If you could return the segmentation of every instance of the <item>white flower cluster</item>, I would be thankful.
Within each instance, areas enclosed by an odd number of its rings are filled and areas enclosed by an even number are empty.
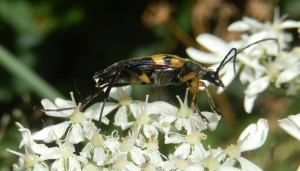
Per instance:
[[[291,35],[284,30],[293,28],[298,30],[300,33],[300,21],[284,20],[279,18],[277,14],[273,22],[267,22],[263,23],[251,18],[244,17],[242,21],[238,21],[232,24],[228,28],[229,31],[242,32],[241,39],[228,42],[226,42],[214,35],[206,34],[199,35],[196,40],[204,47],[213,53],[208,53],[200,51],[194,48],[187,48],[188,55],[193,59],[201,63],[208,64],[214,64],[210,67],[215,70],[223,59],[225,54],[232,48],[240,49],[254,42],[268,38],[274,38],[278,40],[278,42],[272,41],[264,41],[248,48],[237,55],[236,66],[240,73],[240,82],[249,84],[245,91],[244,106],[246,112],[251,113],[254,102],[258,94],[264,91],[269,87],[271,83],[278,88],[283,86],[288,88],[287,89],[286,93],[290,95],[299,90],[300,78],[300,47],[295,47],[290,50],[290,43],[293,39]],[[231,83],[235,76],[233,68],[233,61],[230,61],[223,69],[220,74],[225,86],[227,86]],[[218,92],[222,91],[220,88]]]
[[[24,148],[24,154],[11,150],[7,150],[19,156],[19,163],[13,165],[13,170],[26,170],[43,171],[50,170],[63,171],[67,170],[74,171],[81,170],[85,171],[108,170],[123,170],[138,171],[143,170],[147,171],[162,170],[168,171],[175,170],[183,170],[187,171],[202,170],[261,170],[260,168],[242,156],[242,152],[253,150],[263,145],[266,139],[268,132],[268,122],[264,119],[260,119],[256,124],[252,124],[247,127],[240,136],[236,144],[233,144],[224,149],[220,147],[214,149],[209,146],[206,150],[202,143],[208,136],[203,131],[207,129],[216,129],[220,117],[216,114],[205,112],[201,113],[208,119],[208,123],[187,106],[187,94],[183,103],[179,96],[180,109],[166,102],[158,101],[150,103],[147,96],[146,101],[135,101],[131,99],[123,89],[119,88],[116,92],[120,92],[118,103],[109,102],[105,105],[102,122],[109,125],[109,121],[106,117],[112,110],[117,109],[113,124],[121,129],[122,131],[113,130],[111,133],[105,134],[106,130],[101,130],[97,128],[92,120],[98,120],[102,103],[96,103],[83,112],[81,112],[77,109],[74,100],[70,101],[60,99],[56,99],[54,104],[50,101],[46,99],[42,100],[42,105],[47,109],[76,108],[71,110],[45,111],[46,115],[54,117],[64,117],[66,121],[45,128],[32,134],[29,129],[24,128],[21,124],[17,123],[23,138],[19,146]]]
[[[235,66],[240,74],[239,78],[242,83],[247,83],[248,85],[245,91],[244,106],[246,112],[251,113],[258,94],[264,91],[272,84],[277,88],[281,88],[284,89],[287,95],[294,95],[300,91],[300,47],[290,47],[290,43],[293,39],[292,35],[284,31],[287,29],[298,29],[298,33],[300,33],[300,21],[285,20],[279,18],[278,11],[275,15],[273,22],[267,22],[263,23],[251,18],[245,17],[240,21],[235,22],[228,27],[228,31],[242,32],[240,40],[235,40],[230,42],[226,42],[216,36],[209,34],[202,34],[197,37],[196,41],[213,53],[203,52],[194,48],[187,48],[187,52],[191,58],[201,63],[208,64],[212,64],[211,68],[216,69],[224,58],[224,54],[227,54],[231,48],[241,49],[254,42],[268,38],[276,38],[279,42],[266,41],[259,43],[244,50],[237,55]],[[300,114],[292,115],[278,121],[280,127],[295,138],[300,141]],[[221,79],[226,87],[231,83],[235,76],[234,70],[232,67],[234,61],[230,61],[223,69],[220,73]],[[219,94],[223,89],[218,89]],[[300,164],[298,169],[300,171]]]

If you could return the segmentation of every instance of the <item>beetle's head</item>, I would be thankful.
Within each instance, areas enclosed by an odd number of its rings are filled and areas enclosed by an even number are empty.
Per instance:
[[[203,80],[206,80],[215,85],[223,88],[225,87],[217,72],[212,70],[208,70],[203,76]]]

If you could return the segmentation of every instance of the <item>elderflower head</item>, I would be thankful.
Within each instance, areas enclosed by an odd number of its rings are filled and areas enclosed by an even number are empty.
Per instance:
[[[228,28],[229,31],[243,32],[240,40],[235,40],[230,42],[226,42],[214,35],[206,34],[199,35],[196,39],[201,45],[212,52],[212,53],[203,52],[191,47],[186,50],[189,56],[193,59],[201,63],[210,64],[212,69],[216,69],[231,48],[241,49],[252,43],[263,39],[272,38],[277,39],[278,44],[274,41],[269,40],[253,45],[242,50],[236,57],[235,67],[240,73],[240,82],[249,84],[245,91],[244,105],[245,111],[249,113],[252,111],[254,102],[258,94],[266,90],[271,83],[275,83],[275,86],[279,87],[283,84],[290,82],[294,85],[294,81],[300,73],[299,65],[300,63],[300,54],[296,47],[291,52],[286,50],[292,40],[292,35],[284,31],[287,29],[293,28],[298,29],[300,28],[300,22],[289,20],[284,21],[276,15],[273,23],[269,22],[264,23],[248,17],[244,17],[242,21],[238,21],[232,24]],[[220,72],[220,76],[225,86],[227,86],[231,83],[235,76],[233,66],[233,60],[227,63]],[[218,90],[219,94],[223,90],[219,88]],[[291,89],[293,88],[291,84]]]

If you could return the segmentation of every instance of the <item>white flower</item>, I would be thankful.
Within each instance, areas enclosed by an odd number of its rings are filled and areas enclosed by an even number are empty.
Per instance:
[[[177,133],[171,132],[165,134],[165,144],[180,144],[184,145],[185,143],[189,145],[191,147],[198,144],[203,140],[207,138],[206,134],[202,133],[198,131],[194,132],[193,132],[190,134],[185,135]]]
[[[31,168],[34,170],[38,170],[45,171],[49,170],[49,169],[43,159],[40,158],[40,154],[42,154],[50,150],[49,149],[49,148],[43,144],[37,144],[32,138],[30,130],[23,127],[20,123],[16,123],[17,127],[18,126],[22,136],[22,139],[20,143],[19,148],[20,148],[24,146],[25,150],[25,154],[24,154],[8,149],[6,150],[8,151],[19,156],[19,163],[13,165],[13,170],[26,170]]]
[[[187,88],[184,100],[184,102],[183,103],[179,96],[176,96],[179,101],[180,105],[180,107],[177,112],[176,117],[177,115],[177,118],[175,122],[175,126],[177,130],[182,130],[183,127],[187,132],[187,134],[191,134],[193,131],[198,130],[202,130],[207,129],[207,124],[205,123],[204,122],[201,117],[204,117],[199,115],[201,114],[195,113],[190,107],[189,108],[187,103],[188,99],[188,90]]]
[[[129,161],[128,160],[126,156],[124,156],[120,158],[112,165],[112,169],[110,170],[130,171],[141,171],[141,168],[140,168],[133,163]]]
[[[299,69],[300,61],[300,47],[294,47],[290,52],[286,52],[284,51],[277,57],[280,68],[279,68],[281,72],[279,73],[275,83],[275,86],[280,87],[281,84],[285,84],[291,82],[296,79],[299,78],[300,72],[300,67]]]
[[[34,133],[33,135],[33,139],[36,140],[41,140],[47,143],[48,143],[61,138],[65,133],[70,124],[70,121],[67,121],[54,125],[46,127],[43,129],[39,131]]]
[[[68,133],[69,141],[74,144],[84,141],[85,137],[88,137],[92,133],[95,126],[90,119],[98,120],[103,103],[96,103],[91,106],[82,113],[77,106],[72,93],[71,94],[72,101],[65,100],[57,98],[54,105],[49,99],[43,99],[41,102],[44,108],[45,112],[48,116],[61,117],[68,117],[71,121],[66,121],[59,124],[47,127],[36,133],[32,136],[36,140],[42,140],[45,142],[51,142],[60,139],[65,133],[68,128]],[[108,124],[109,120],[105,116],[111,112],[111,111],[120,106],[120,104],[111,102],[106,102],[102,118],[102,122]],[[127,103],[123,101],[131,101],[123,90],[120,87],[118,91],[121,91],[120,102],[121,103]],[[112,95],[117,98],[119,97],[116,94],[117,90],[115,87],[112,91]],[[130,91],[128,88],[125,90]]]
[[[43,144],[37,144],[34,140],[33,136],[31,134],[30,130],[25,128],[19,123],[17,122],[16,124],[19,128],[20,133],[21,131],[22,139],[20,143],[19,148],[23,147],[21,146],[26,146],[26,148],[32,152],[36,153],[37,154],[42,154],[48,151],[49,149],[48,147]]]
[[[101,166],[104,165],[108,157],[105,151],[106,151],[106,149],[104,145],[105,143],[105,141],[102,134],[100,134],[98,129],[94,129],[96,130],[93,130],[91,136],[89,137],[88,138],[89,141],[82,150],[81,149],[80,155],[86,158],[92,159],[97,165],[97,166]],[[109,141],[109,139],[106,140]]]
[[[193,163],[190,165],[194,167],[190,167],[193,168],[195,170],[201,169],[202,170],[205,168],[209,170],[220,170],[218,171],[225,170],[235,170],[237,169],[232,166],[234,165],[224,162],[226,163],[223,162],[226,156],[224,152],[225,151],[220,148],[214,149],[205,150],[202,144],[198,144],[193,148],[190,157],[189,155],[189,160]]]
[[[149,170],[152,167],[157,169],[163,165],[163,160],[160,151],[159,152],[158,139],[155,137],[151,137],[153,138],[148,139],[148,141],[143,148],[143,153],[147,161],[148,165],[146,167],[149,167]],[[144,166],[145,170],[147,170],[146,169]]]
[[[253,150],[262,146],[267,138],[268,130],[269,129],[267,120],[263,119],[259,119],[257,123],[258,124],[250,124],[241,134],[238,140],[237,145],[233,145],[233,144],[227,147],[226,152],[230,158],[238,160],[240,165],[242,169],[251,170],[256,170],[258,171],[263,170],[245,158],[241,156],[241,153],[247,151]]]
[[[27,151],[25,146],[25,154],[19,153],[15,151],[7,149],[8,152],[18,155],[20,157],[18,163],[19,164],[13,164],[13,170],[21,171],[22,170],[47,171],[49,170],[48,166],[44,162],[40,160],[39,156],[35,154],[32,154],[28,153],[28,149]]]
[[[177,170],[175,169],[190,171],[197,170],[203,170],[206,166],[205,162],[204,161],[206,157],[210,155],[203,147],[201,143],[197,144],[195,144],[191,149],[191,146],[186,143],[185,143],[176,148],[176,149],[174,153],[169,155],[168,158],[169,160],[164,163],[164,166],[168,168],[167,170]],[[215,169],[210,168],[208,169],[216,170],[218,169]],[[218,165],[221,160],[217,162],[217,164]],[[216,163],[213,164],[215,164],[216,168]]]
[[[293,115],[291,115],[286,118],[279,120],[278,119],[279,125],[279,126],[289,134],[295,138],[299,141],[300,141],[300,112],[299,114]]]
[[[174,113],[176,113],[177,108],[173,106],[168,103],[160,101],[149,103],[148,103],[146,99],[146,102],[136,101],[128,105],[128,108],[123,108],[121,107],[117,112],[115,116],[115,120],[114,124],[117,126],[122,126],[120,127],[124,130],[134,125],[138,126],[139,124],[140,126],[145,125],[147,128],[147,125],[151,125],[156,127],[159,129],[164,130],[168,130],[168,125],[175,120],[174,115]],[[155,122],[152,118],[152,116],[159,116],[159,119],[160,123]],[[128,120],[128,117],[132,114],[132,115],[136,120]]]
[[[111,112],[113,110],[117,108],[119,108],[117,112],[125,112],[127,107],[131,102],[132,104],[132,99],[129,95],[131,91],[131,86],[127,86],[123,87],[115,87],[111,89],[110,93],[110,97],[118,101],[118,103],[112,102],[106,102],[102,116],[102,120],[101,120],[103,123],[108,125],[109,124],[109,120],[105,116]],[[86,117],[91,118],[95,120],[99,120],[100,115],[103,103],[100,103],[100,106],[97,104],[92,105],[91,107],[87,109],[84,113]]]
[[[228,28],[229,31],[245,32],[241,37],[241,39],[229,42],[226,42],[212,35],[206,34],[199,35],[196,40],[204,47],[213,53],[202,52],[194,48],[187,48],[188,55],[193,59],[202,63],[213,65],[209,68],[216,69],[232,47],[240,49],[256,41],[268,38],[274,38],[278,39],[279,47],[275,41],[265,41],[249,47],[238,54],[236,58],[236,66],[237,70],[242,69],[240,72],[240,79],[242,83],[247,83],[249,84],[245,92],[245,97],[244,101],[245,111],[249,113],[252,111],[253,105],[258,94],[264,91],[269,87],[270,83],[274,83],[278,88],[281,84],[289,82],[299,76],[300,72],[299,67],[300,61],[299,54],[296,50],[291,52],[286,52],[285,49],[289,44],[292,39],[291,35],[285,32],[284,29],[293,28],[300,28],[300,22],[292,21],[291,20],[283,21],[275,13],[275,18],[273,23],[268,22],[262,23],[254,19],[245,16],[242,21],[238,21],[232,24]],[[232,68],[233,60],[226,64],[219,74],[225,86],[229,85],[235,76]],[[218,94],[222,91],[219,87]],[[273,55],[276,59],[272,59]]]
[[[78,156],[74,154],[75,150],[74,146],[70,142],[66,141],[63,143],[62,144],[60,140],[57,140],[58,147],[51,147],[47,152],[42,154],[40,157],[41,159],[45,160],[49,160],[53,159],[56,160],[52,163],[51,168],[53,170],[62,170],[62,168],[67,168],[67,170],[81,170],[81,164],[79,163],[87,163],[86,158],[79,156]]]
[[[147,138],[148,138],[159,135],[158,134],[158,130],[167,130],[169,129],[165,127],[168,127],[170,123],[163,122],[163,125],[156,120],[160,117],[172,122],[175,119],[169,119],[175,117],[170,117],[170,116],[175,114],[177,109],[177,108],[165,102],[161,102],[159,101],[151,103],[148,103],[148,95],[145,102],[136,101],[128,105],[129,113],[125,108],[124,111],[118,112],[116,113],[115,120],[116,121],[114,124],[123,128],[121,129],[126,129],[130,126],[133,133],[133,134],[138,133],[141,128],[144,134]],[[131,119],[129,121],[128,118],[130,115]],[[133,118],[131,116],[132,114]]]
[[[255,40],[267,38],[277,38],[281,49],[285,49],[289,45],[286,43],[292,41],[291,35],[285,32],[283,32],[283,30],[292,28],[296,29],[300,28],[300,22],[298,21],[287,20],[283,21],[283,19],[279,17],[279,11],[275,11],[274,20],[271,24],[271,22],[267,22],[263,23],[255,19],[249,18],[250,17],[245,17],[240,21],[235,22],[228,27],[228,31],[247,32],[251,34],[245,38],[248,38],[250,42],[254,42],[252,41]],[[275,51],[273,51],[274,54],[278,53]],[[245,33],[244,36],[246,36]],[[268,49],[271,50],[273,49]]]
[[[212,53],[203,52],[197,49],[190,47],[186,49],[187,54],[194,60],[199,62],[202,63],[212,65],[210,69],[216,70],[219,65],[224,58],[224,57],[229,51],[233,47],[238,49],[242,47],[243,43],[241,41],[239,42],[226,42],[223,40],[213,35],[209,34],[200,34],[196,39],[198,43],[199,43],[207,49],[211,51]],[[220,77],[223,82],[225,87],[229,85],[235,77],[233,67],[232,69],[233,63],[233,61],[229,61],[224,67],[219,73]],[[239,60],[239,56],[237,56],[236,69],[239,70],[240,66]],[[222,88],[218,88],[218,93],[222,92],[223,90]],[[208,81],[206,84],[209,85]]]

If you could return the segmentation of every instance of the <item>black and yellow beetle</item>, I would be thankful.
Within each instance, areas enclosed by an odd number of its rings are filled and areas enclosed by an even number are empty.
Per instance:
[[[97,92],[89,96],[82,101],[80,108],[81,111],[88,103],[102,92],[104,92],[104,99],[99,119],[100,124],[105,103],[109,96],[110,91],[112,87],[119,87],[127,85],[143,85],[162,86],[187,84],[193,96],[192,97],[191,108],[201,115],[200,111],[197,106],[197,99],[199,87],[204,87],[208,98],[211,110],[221,115],[220,111],[216,109],[216,108],[208,90],[207,89],[204,82],[200,80],[205,80],[217,86],[224,87],[223,83],[219,76],[219,73],[228,62],[233,59],[234,71],[235,73],[235,63],[236,55],[240,53],[247,48],[258,43],[269,40],[277,41],[277,39],[271,38],[267,38],[255,42],[239,50],[233,48],[229,51],[215,71],[205,68],[196,62],[188,59],[185,59],[175,55],[163,54],[125,60],[118,62],[101,71],[95,73],[93,77],[96,83]],[[230,56],[231,52],[234,55]]]

